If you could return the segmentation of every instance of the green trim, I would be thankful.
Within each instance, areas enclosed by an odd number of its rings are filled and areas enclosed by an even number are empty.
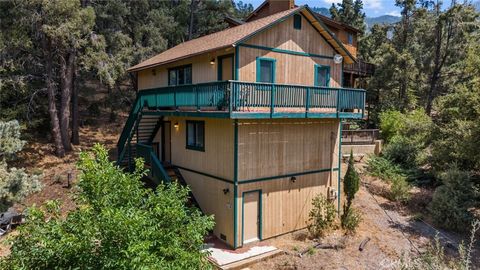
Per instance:
[[[194,111],[190,112],[174,111],[148,111],[150,112],[146,112],[142,113],[145,115],[158,116],[156,115],[165,116],[178,116],[185,117],[214,118],[230,118],[230,114],[227,112],[198,112]]]
[[[326,168],[324,169],[314,170],[310,171],[295,173],[286,174],[282,175],[266,177],[252,179],[239,181],[239,184],[246,184],[256,182],[260,182],[272,180],[276,180],[277,179],[290,177],[297,176],[312,174],[324,172],[337,171],[340,169],[338,168]]]
[[[237,240],[238,236],[238,219],[237,221],[238,205],[237,199],[238,193],[238,120],[235,120],[234,123],[234,199],[233,197],[234,206],[234,248],[237,248],[238,246]]]
[[[353,62],[356,62],[356,60],[351,54],[343,45],[343,44],[329,29],[323,22],[315,13],[314,11],[307,6],[305,6],[306,10],[308,10],[314,17],[324,29],[326,31],[330,34],[330,35],[344,52],[351,58]],[[330,44],[331,43],[327,41],[327,43],[328,43]],[[334,47],[333,49],[336,51],[336,50]],[[324,39],[326,40],[325,36]]]
[[[314,67],[314,86],[319,87],[330,87],[330,71],[331,67],[327,65],[323,65],[315,64]],[[326,85],[319,85],[318,80],[318,73],[320,69],[325,69],[326,71]]]
[[[337,195],[338,201],[338,213],[340,213],[341,207],[341,163],[342,153],[341,155],[342,136],[342,122],[340,118],[339,123],[339,141],[338,160],[338,197]]]
[[[256,82],[267,83],[275,83],[276,79],[276,59],[272,58],[261,57],[257,57],[256,60]],[[261,82],[261,64],[260,66],[261,61],[265,61],[272,62],[272,70],[271,72],[272,82]]]
[[[257,190],[253,190],[242,192],[242,247],[244,243],[244,200],[245,194],[251,193],[258,192],[259,199],[258,202],[258,209],[257,211],[258,217],[257,217],[259,221],[257,229],[257,238],[262,241],[262,190],[260,189],[255,189]]]
[[[344,85],[344,61],[342,61],[341,68],[341,76],[340,87],[342,87],[343,89]]]
[[[333,56],[322,55],[295,51],[281,49],[263,46],[259,45],[255,45],[242,43],[237,46],[238,47],[242,46],[243,47],[270,51],[278,53],[296,55],[298,56],[313,57],[325,59],[332,59],[333,61]]]
[[[218,65],[217,66],[217,80],[219,81],[223,81],[222,76],[223,78],[223,63],[222,61],[227,58],[231,58],[232,60],[232,68],[231,72],[232,78],[233,79],[235,75],[234,72],[234,54],[229,54],[225,55],[219,56],[217,58]]]
[[[192,150],[205,152],[205,121],[197,120],[186,120],[185,128],[186,140],[186,149]],[[188,143],[188,128],[189,124],[194,124],[194,127],[196,130],[197,126],[195,125],[199,124],[203,126],[203,137],[202,146],[198,146],[190,145]],[[194,133],[196,137],[196,132],[194,132]]]
[[[234,66],[235,71],[234,76],[234,80],[238,81],[239,79],[239,47],[237,46],[235,46],[235,53]]]
[[[171,165],[178,168],[184,170],[198,174],[212,178],[228,183],[233,184],[233,181],[231,180],[220,177],[206,173],[202,172],[192,169],[176,165]]]

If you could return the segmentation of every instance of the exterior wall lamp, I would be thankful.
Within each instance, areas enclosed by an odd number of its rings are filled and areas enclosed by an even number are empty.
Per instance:
[[[211,58],[210,63],[212,65],[216,64],[215,63],[215,58]]]
[[[295,176],[292,176],[290,179],[291,182],[294,183],[295,183],[297,179],[296,178]]]
[[[174,128],[177,129],[179,128],[179,123],[177,122],[174,123]]]

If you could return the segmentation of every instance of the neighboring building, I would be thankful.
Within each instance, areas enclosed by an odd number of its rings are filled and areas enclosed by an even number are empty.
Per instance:
[[[214,234],[234,249],[251,242],[266,239],[306,227],[312,199],[316,194],[325,194],[340,207],[340,198],[336,196],[340,187],[340,149],[341,119],[358,119],[364,116],[365,90],[342,88],[342,64],[355,64],[355,57],[310,8],[302,6],[282,11],[215,33],[182,43],[129,69],[138,76],[138,89],[137,98],[118,142],[119,163],[132,167],[134,157],[143,157],[151,171],[151,177],[158,181],[169,181],[169,174],[174,175],[189,185],[196,201],[203,212],[215,216]]]

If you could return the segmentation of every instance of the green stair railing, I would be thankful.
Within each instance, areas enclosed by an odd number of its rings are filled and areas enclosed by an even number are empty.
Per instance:
[[[175,111],[179,110],[196,111],[220,111],[226,113],[240,113],[253,111],[268,112],[272,114],[277,112],[290,113],[307,113],[312,111],[316,113],[337,113],[337,118],[339,112],[352,112],[358,116],[364,114],[365,108],[365,90],[361,89],[321,87],[298,85],[276,84],[233,81],[219,81],[215,82],[175,86],[170,86],[139,91],[117,145],[118,153],[118,163],[122,162],[129,148],[136,127],[140,119],[140,113],[144,110],[166,110]]]
[[[165,183],[169,183],[171,180],[168,174],[165,170],[161,163],[158,159],[151,145],[147,145],[139,143],[136,143],[137,156],[143,158],[146,165],[150,166],[150,170],[149,172],[152,179],[158,183],[164,182]]]

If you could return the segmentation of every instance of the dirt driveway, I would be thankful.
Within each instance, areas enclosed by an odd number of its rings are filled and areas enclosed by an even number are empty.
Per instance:
[[[397,268],[401,257],[405,255],[415,256],[419,252],[416,250],[424,251],[426,246],[435,236],[437,232],[426,224],[415,220],[410,216],[401,214],[392,207],[392,203],[383,197],[370,193],[365,186],[362,186],[356,196],[354,203],[355,207],[361,211],[363,220],[358,229],[356,235],[345,238],[340,230],[332,232],[329,236],[321,240],[321,243],[339,243],[343,240],[346,248],[340,249],[315,249],[311,248],[316,242],[309,240],[297,239],[305,236],[307,232],[298,232],[269,240],[272,245],[284,250],[286,254],[256,264],[249,267],[251,269],[393,269]],[[459,236],[449,234],[442,232],[441,236],[443,235],[451,241],[452,251],[459,240]],[[359,244],[367,238],[371,238],[363,251],[359,251]],[[301,257],[297,255],[303,251],[307,252]]]

